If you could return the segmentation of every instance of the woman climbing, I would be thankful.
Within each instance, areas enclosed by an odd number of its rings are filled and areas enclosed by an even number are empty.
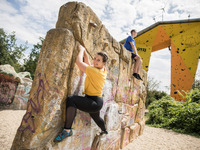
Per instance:
[[[106,61],[107,63],[108,58],[107,54],[104,52],[98,52],[95,56],[93,60],[93,67],[90,63],[87,52],[83,46],[79,45],[78,47],[79,49],[79,53],[76,60],[76,63],[80,70],[86,73],[85,86],[84,92],[85,96],[86,97],[80,96],[70,96],[67,98],[66,107],[66,120],[63,131],[59,133],[59,135],[55,138],[54,142],[59,142],[73,134],[71,127],[73,122],[76,115],[76,110],[78,109],[85,112],[88,112],[97,125],[101,128],[101,134],[109,134],[106,130],[104,121],[100,116],[100,109],[101,109],[103,105],[102,92],[106,77],[107,73],[107,71],[105,67]],[[83,56],[84,58],[84,63],[83,60]]]

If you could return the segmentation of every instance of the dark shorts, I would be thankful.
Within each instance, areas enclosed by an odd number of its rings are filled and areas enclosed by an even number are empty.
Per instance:
[[[131,58],[134,59],[137,55],[135,53],[131,53]]]

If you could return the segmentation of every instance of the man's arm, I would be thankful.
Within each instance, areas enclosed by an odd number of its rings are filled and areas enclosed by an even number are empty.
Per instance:
[[[84,64],[83,59],[85,48],[81,45],[78,46],[79,52],[79,53],[76,60],[76,63],[80,70],[84,72],[86,71],[86,67],[89,65],[85,63]]]
[[[132,43],[134,42],[130,42],[132,48],[136,55],[138,55],[137,50],[134,44]]]

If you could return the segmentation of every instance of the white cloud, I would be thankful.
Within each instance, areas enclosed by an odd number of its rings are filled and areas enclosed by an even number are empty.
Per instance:
[[[199,61],[200,61],[199,59],[198,64],[195,78],[196,80],[200,80],[200,65]]]
[[[117,40],[121,40],[125,38],[127,33],[133,28],[137,29],[138,31],[143,29],[156,22],[152,19],[155,17],[156,21],[162,21],[162,12],[161,8],[165,7],[165,12],[163,12],[164,20],[169,20],[186,19],[190,13],[191,18],[199,17],[200,11],[198,8],[200,5],[200,1],[196,0],[175,0],[148,0],[150,1],[142,0],[100,0],[102,1],[96,0],[79,0],[77,1],[82,2],[91,7],[93,10],[102,21],[111,33]],[[49,29],[54,28],[56,23],[60,6],[68,2],[64,0],[47,0],[43,1],[39,0],[18,0],[17,3],[19,3],[20,9],[16,10],[14,6],[6,0],[2,0],[0,10],[1,13],[0,18],[1,16],[0,26],[4,28],[6,31],[10,32],[14,30],[16,33],[17,37],[24,41],[28,40],[30,44],[35,44],[38,40],[39,36],[44,36]],[[106,11],[106,7],[110,10],[110,14]]]
[[[1,4],[0,11],[0,27],[4,28],[6,30],[5,31],[9,32],[16,31],[16,35],[19,40],[23,41],[27,41],[31,44],[35,44],[39,41],[39,37],[45,37],[46,33],[49,29],[54,28],[57,20],[58,15],[59,7],[65,3],[64,0],[56,1],[50,0],[46,1],[34,0],[22,0],[18,1],[20,7],[17,11],[13,5],[15,4],[12,4],[7,1],[3,0],[3,7]]]
[[[148,76],[155,79],[155,80],[160,81],[161,81],[159,89],[161,91],[166,91],[169,95],[170,93],[170,86],[171,80],[170,82],[171,76],[171,56],[170,52],[167,48],[159,51],[157,51],[152,53],[151,55],[149,67]]]
[[[113,37],[119,41],[127,37],[127,32],[128,34],[132,28],[137,29],[139,31],[155,23],[155,21],[162,21],[162,14],[164,20],[173,20],[188,19],[188,15],[190,14],[191,18],[198,18],[200,13],[200,1],[198,0],[141,0],[79,0],[77,1],[82,2],[89,6],[94,11]],[[70,0],[47,0],[43,1],[39,0],[13,0],[12,2],[4,0],[1,0],[0,7],[0,27],[3,28],[7,32],[16,31],[16,35],[17,39],[19,39],[21,43],[27,41],[31,44],[35,44],[39,41],[39,37],[45,37],[48,30],[55,27],[56,22],[58,17],[59,8]],[[165,71],[159,71],[164,68],[169,72],[170,70],[169,63],[170,57],[165,57],[169,55],[164,54],[163,55],[164,51],[157,52],[152,54],[150,67],[149,74],[154,76],[158,79],[162,79],[162,83],[170,85],[169,78],[169,73],[165,73]],[[159,66],[156,62],[160,61]],[[15,5],[17,2],[17,8]],[[165,11],[162,10],[163,7]]]
[[[5,0],[1,0],[0,8],[1,12],[12,14],[16,13],[18,11],[14,8],[13,8],[12,4],[9,3]]]

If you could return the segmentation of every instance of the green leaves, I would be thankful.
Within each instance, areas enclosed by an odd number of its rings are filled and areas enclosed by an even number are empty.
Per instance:
[[[147,86],[147,97],[145,102],[145,106],[148,107],[151,102],[161,99],[163,96],[167,96],[167,93],[163,91],[159,91],[155,90],[160,88],[159,87],[160,81],[158,81],[154,78],[150,77],[148,77]]]
[[[10,34],[6,34],[2,28],[0,28],[0,65],[7,64],[9,64],[15,68],[16,72],[23,71],[27,71],[31,73],[32,78],[34,78],[35,68],[36,70],[37,63],[39,56],[40,50],[42,46],[42,44],[44,40],[41,36],[39,39],[40,39],[40,42],[34,45],[33,46],[32,50],[28,58],[26,59],[24,59],[24,64],[21,64],[20,61],[21,60],[25,57],[24,56],[23,52],[27,50],[28,49],[27,45],[27,41],[25,44],[18,46],[16,43],[15,31]]]
[[[44,40],[41,36],[40,38],[40,42],[34,45],[33,44],[33,48],[28,58],[28,59],[23,60],[25,61],[24,67],[24,71],[26,71],[30,72],[30,73],[32,77],[33,80],[35,72],[35,71],[37,64],[37,63],[39,56],[40,50],[42,46],[42,44]]]
[[[199,89],[195,88],[196,89],[190,89],[192,90],[188,93],[183,90],[181,91],[185,94],[184,95],[179,91],[178,90],[178,94],[184,98],[184,100],[185,98],[187,103],[194,102],[196,102],[200,104],[200,93]]]
[[[197,101],[197,97],[199,97],[200,92],[196,90],[194,90],[189,93],[186,93],[187,97],[187,102],[184,103],[173,100],[170,96],[166,96],[157,101],[152,102],[148,107],[149,111],[149,120],[145,123],[153,125],[157,127],[161,127],[169,129],[171,129],[184,133],[194,133],[200,136],[200,105]]]
[[[16,43],[16,41],[15,32],[14,32],[10,34],[6,34],[2,28],[0,28],[0,65],[7,64],[9,64],[15,68],[16,72],[18,72],[20,71],[22,66],[19,62],[19,60],[23,58],[23,53],[28,47],[27,48],[26,44],[18,46]]]

